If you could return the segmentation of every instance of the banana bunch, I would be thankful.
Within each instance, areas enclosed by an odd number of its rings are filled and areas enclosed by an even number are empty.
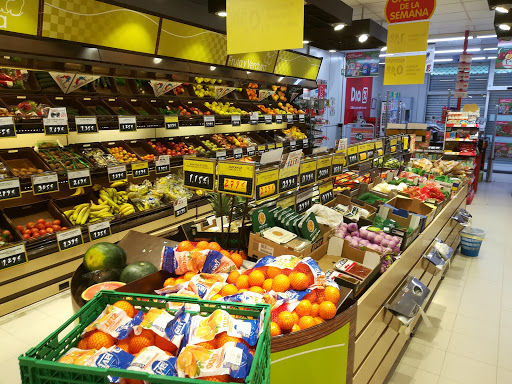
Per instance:
[[[115,188],[112,187],[108,188],[104,188],[100,190],[100,197],[97,201],[101,204],[105,203],[113,208],[112,213],[115,214],[119,214],[125,216],[135,213],[135,208],[132,204],[128,203],[128,195],[126,191],[117,191]]]
[[[85,194],[85,188],[83,187],[77,187],[75,193],[74,193],[70,196],[76,196]]]

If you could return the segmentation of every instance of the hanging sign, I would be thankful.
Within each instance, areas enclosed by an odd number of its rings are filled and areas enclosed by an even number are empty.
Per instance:
[[[40,195],[59,191],[58,176],[56,172],[48,172],[43,174],[33,175],[31,176],[32,180],[32,187],[34,195]]]
[[[88,230],[90,241],[93,241],[110,236],[111,234],[110,220],[108,219],[95,223],[89,223],[88,226]]]
[[[425,69],[426,57],[425,53],[420,55],[402,56],[396,56],[386,57],[384,81],[384,85],[395,85],[418,84],[423,84],[425,77]]]
[[[78,89],[86,85],[99,78],[101,77],[99,75],[93,76],[94,75],[80,74],[76,74],[71,83],[69,87],[65,93],[70,93],[77,89]]]
[[[270,198],[276,196],[278,192],[279,169],[275,168],[275,169],[262,170],[256,172],[256,176],[255,199],[257,203],[262,200]]]
[[[53,72],[49,72],[49,74],[55,81],[63,93],[69,93],[97,79],[101,76],[98,75],[95,76],[91,75],[70,73]]]
[[[313,159],[308,160],[304,160],[301,162],[300,169],[299,185],[302,187],[310,185],[316,182],[316,178],[317,160]]]
[[[234,87],[219,86],[215,86],[215,99],[217,100],[225,96],[235,90],[237,89]]]
[[[275,93],[274,91],[270,90],[266,90],[260,89],[258,93],[258,101],[261,101],[267,98]]]
[[[5,179],[0,179],[0,201],[8,200],[12,199],[21,198],[21,191],[19,178],[7,178]]]
[[[58,247],[60,251],[64,251],[68,249],[74,248],[83,244],[83,239],[81,229],[80,227],[76,227],[65,231],[60,231],[56,233]]]
[[[78,134],[93,133],[98,133],[98,130],[97,119],[95,116],[85,117],[78,117],[78,115],[75,119],[76,131]]]
[[[165,128],[168,129],[179,129],[179,121],[178,116],[165,116],[164,118]]]
[[[169,92],[178,87],[183,83],[179,82],[165,82],[162,89],[161,88],[161,92],[158,96],[162,95]]]
[[[107,167],[108,180],[111,183],[116,181],[125,180],[127,179],[127,171],[126,164],[122,164],[124,165],[113,166]]]
[[[29,261],[26,252],[25,244],[23,242],[21,243],[10,244],[5,247],[0,249],[0,270],[2,270],[19,265],[23,264]]]
[[[254,190],[254,172],[255,168],[254,164],[235,161],[219,161],[217,164],[218,192],[234,195],[248,197],[252,197]]]
[[[201,189],[206,191],[213,192],[214,188],[215,160],[185,158],[183,161],[184,185],[189,188],[194,189]]]
[[[345,150],[343,150],[333,155],[332,162],[332,168],[331,175],[333,176],[337,176],[343,174],[344,169],[346,165],[346,157]]]
[[[387,22],[391,24],[396,23],[401,23],[414,21],[427,20],[431,18],[436,8],[436,0],[387,0],[385,7],[385,15]]]
[[[16,132],[14,120],[14,117],[10,116],[5,116],[7,117],[0,117],[0,138],[3,138],[16,137]]]
[[[429,21],[421,21],[421,22],[397,24],[392,24],[388,26],[387,49],[386,54],[413,52],[427,51],[428,44],[427,43],[429,31]],[[411,3],[420,2],[417,0],[412,0]],[[410,2],[405,2],[402,4],[407,4]]]

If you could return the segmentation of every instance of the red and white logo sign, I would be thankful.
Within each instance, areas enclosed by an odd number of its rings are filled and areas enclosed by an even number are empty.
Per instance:
[[[346,83],[345,118],[345,124],[353,123],[357,118],[358,112],[362,112],[363,117],[366,119],[370,117],[371,107],[371,101],[372,85],[373,79],[370,77],[363,77],[361,78],[347,78]]]
[[[388,23],[398,23],[425,20],[429,20],[432,16],[436,8],[436,0],[388,0],[385,7],[385,16]]]

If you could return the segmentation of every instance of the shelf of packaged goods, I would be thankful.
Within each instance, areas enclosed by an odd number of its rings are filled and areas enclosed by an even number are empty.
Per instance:
[[[478,141],[478,139],[459,139],[461,138],[451,139],[448,138],[444,140],[447,142],[470,142],[477,143]]]
[[[468,153],[456,152],[444,151],[444,154],[447,155],[456,156],[460,156],[475,157],[476,155],[476,153]]]

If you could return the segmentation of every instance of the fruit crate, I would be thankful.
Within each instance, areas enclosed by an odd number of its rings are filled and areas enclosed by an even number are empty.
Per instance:
[[[61,173],[65,173],[69,170],[71,170],[91,168],[91,165],[82,157],[68,148],[54,147],[56,148],[37,148],[36,151],[41,159],[48,165],[51,170]]]
[[[270,306],[266,304],[252,304],[230,303],[175,296],[166,297],[153,295],[138,294],[109,291],[100,291],[93,299],[86,304],[72,317],[35,347],[19,357],[22,384],[33,384],[37,383],[46,384],[104,384],[109,383],[109,377],[120,377],[121,384],[129,379],[143,381],[150,384],[181,383],[204,383],[204,380],[155,375],[144,372],[131,371],[119,369],[90,367],[61,363],[57,362],[69,349],[77,345],[85,328],[101,313],[108,304],[113,304],[118,301],[125,300],[137,308],[147,311],[149,307],[158,308],[166,308],[167,303],[181,303],[198,304],[201,311],[189,313],[207,316],[219,309],[225,310],[230,314],[245,319],[257,319],[263,311],[263,330],[259,338],[249,374],[245,380],[245,384],[270,384]],[[78,323],[70,332],[66,329]]]
[[[52,104],[56,107],[65,107],[68,115],[68,117],[83,116],[90,116],[94,115],[93,113],[76,99],[72,97],[52,96],[48,96],[48,98]]]
[[[111,141],[107,142],[102,142],[103,147],[107,150],[107,153],[110,153],[109,150],[115,147],[119,149],[120,147],[128,153],[134,154],[136,158],[136,160],[128,162],[123,162],[116,158],[118,162],[124,164],[128,164],[139,161],[141,160],[140,156],[139,156],[133,152],[131,148],[129,147],[125,141]]]
[[[119,90],[115,81],[114,77],[101,76],[95,80],[90,83],[95,92],[101,95],[115,95],[119,94]]]
[[[86,107],[93,115],[102,116],[108,116],[110,117],[117,114],[100,98],[95,98],[86,97],[77,99],[80,103]]]
[[[120,78],[116,77],[115,76],[114,81],[116,84],[118,91],[121,95],[135,95],[139,93],[134,79]]]
[[[145,139],[140,139],[138,140],[126,140],[125,143],[131,150],[132,153],[134,153],[143,160],[154,162],[154,157],[160,154],[150,145],[148,143]]]
[[[2,93],[6,93],[10,94],[17,93],[24,93],[22,94],[35,93],[41,90],[38,82],[32,71],[28,71],[28,73],[23,77],[22,82],[22,88],[16,88],[13,87],[9,88],[4,86],[0,87]],[[1,68],[0,71],[5,73],[4,68]]]
[[[180,102],[176,101],[167,100],[159,99],[150,99],[148,103],[152,107],[157,111],[156,114],[166,116],[179,116],[179,111],[178,107],[183,106]]]
[[[185,143],[189,147],[192,145],[194,149],[201,148],[200,152],[196,152],[196,156],[204,156],[208,150],[202,144],[199,140],[195,140],[195,137],[175,137],[171,138],[164,138],[152,139],[148,140],[148,145],[152,146],[158,155],[170,155],[171,162],[176,159],[180,159],[184,156],[180,154],[175,154],[173,155],[171,151],[173,150],[177,151],[177,145],[181,142]],[[157,147],[153,147],[154,144]]]
[[[139,116],[139,114],[126,100],[119,98],[104,98],[103,101],[109,106],[111,110],[113,110],[115,115],[124,116]]]
[[[44,96],[35,95],[23,96],[8,96],[2,95],[1,100],[3,104],[2,107],[5,107],[10,110],[14,110],[15,107],[21,103],[31,101],[43,107],[51,107],[53,106],[48,98]],[[46,117],[45,112],[47,115],[48,110],[42,109],[40,114],[33,115],[25,114],[16,114],[16,121],[24,122],[36,120],[40,121],[44,117]]]
[[[214,113],[208,108],[204,105],[204,102],[200,101],[186,101],[188,102],[183,102],[183,104],[191,114],[191,116],[201,116],[206,114],[207,115],[214,115]],[[200,113],[195,113],[195,109],[200,111]]]
[[[18,149],[0,150],[0,160],[9,170],[13,175],[22,178],[30,178],[32,174],[40,174],[51,170],[38,156],[31,148],[20,148]]]
[[[120,165],[116,158],[109,154],[109,152],[99,143],[85,143],[83,144],[76,144],[70,147],[73,152],[86,159],[88,163],[90,163],[92,169],[103,169],[108,166]]]
[[[147,117],[152,116],[159,115],[159,113],[156,108],[145,100],[141,99],[130,98],[126,98],[125,101],[141,116],[145,116]]]

